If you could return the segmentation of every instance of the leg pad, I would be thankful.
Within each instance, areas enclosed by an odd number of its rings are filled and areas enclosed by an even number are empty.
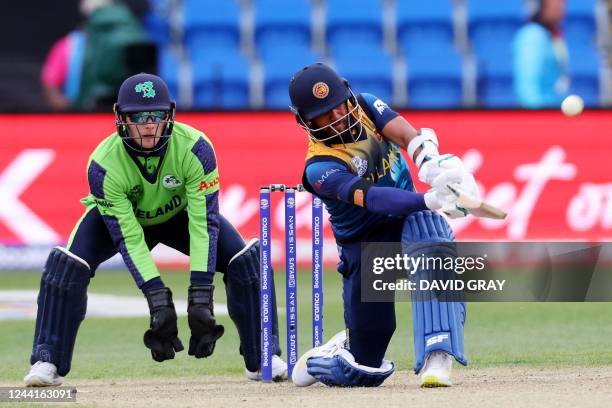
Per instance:
[[[78,329],[85,316],[87,304],[87,289],[91,276],[90,267],[85,261],[61,247],[56,247],[50,253],[43,271],[37,303],[38,307],[35,333],[31,358],[31,364],[40,361],[53,363],[57,367],[59,376],[65,376],[70,370],[72,355]]]

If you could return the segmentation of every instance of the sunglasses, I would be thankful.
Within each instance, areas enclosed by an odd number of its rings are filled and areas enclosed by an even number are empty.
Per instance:
[[[159,123],[167,118],[167,111],[153,111],[151,112],[141,112],[131,113],[127,114],[127,116],[131,122],[138,124],[146,124],[150,118],[153,123]]]

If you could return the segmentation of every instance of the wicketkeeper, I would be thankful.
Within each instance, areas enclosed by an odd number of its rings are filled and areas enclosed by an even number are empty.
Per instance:
[[[30,362],[32,367],[24,379],[27,386],[59,385],[69,372],[78,328],[86,313],[88,284],[100,264],[119,252],[136,283],[146,298],[150,311],[150,327],[144,335],[144,342],[154,360],[160,362],[171,359],[184,348],[178,336],[177,317],[170,289],[164,285],[150,252],[160,242],[190,256],[191,284],[188,291],[188,320],[191,331],[188,354],[200,359],[213,353],[216,341],[224,334],[224,327],[216,322],[213,304],[213,278],[215,270],[224,273],[229,314],[237,327],[240,339],[240,353],[244,356],[247,378],[260,379],[259,244],[255,239],[247,245],[238,232],[218,211],[219,176],[212,142],[202,132],[175,120],[175,102],[171,100],[167,86],[160,77],[142,73],[126,79],[120,88],[115,109],[117,131],[101,142],[90,157],[87,172],[90,194],[82,200],[87,209],[74,229],[65,248],[56,247],[50,253],[41,278],[35,334]],[[277,380],[286,376],[287,365],[280,358],[276,317],[273,312],[273,375]]]
[[[303,67],[290,81],[289,90],[293,111],[298,123],[308,133],[309,141],[303,180],[305,188],[323,200],[329,213],[341,260],[338,269],[343,278],[344,317],[347,330],[339,333],[323,346],[311,350],[301,357],[293,371],[292,380],[298,385],[310,385],[318,380],[328,385],[347,386],[379,386],[394,370],[394,364],[383,357],[396,327],[394,303],[365,303],[361,301],[361,242],[401,242],[407,256],[422,256],[423,242],[448,242],[454,240],[453,232],[444,218],[435,211],[441,210],[452,217],[465,216],[466,210],[457,206],[457,197],[445,186],[455,183],[472,194],[477,195],[476,183],[459,158],[450,154],[440,155],[438,151],[439,140],[432,129],[416,130],[383,101],[368,93],[354,94],[348,82],[322,62]],[[467,362],[463,346],[466,309],[464,302],[443,302],[435,299],[423,301],[413,298],[414,341],[416,354],[415,373],[421,373],[421,386],[449,386],[453,358],[465,366]],[[432,187],[424,194],[415,191],[407,164],[399,149],[405,149],[420,169],[418,178]]]

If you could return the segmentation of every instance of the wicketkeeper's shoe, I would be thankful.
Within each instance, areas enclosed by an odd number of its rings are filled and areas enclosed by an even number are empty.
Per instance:
[[[330,356],[334,354],[339,348],[344,348],[347,338],[345,329],[333,336],[330,340],[321,346],[313,348],[308,351],[301,356],[294,367],[292,374],[292,382],[297,386],[310,386],[318,381],[316,378],[307,373],[307,360],[312,357],[321,357],[329,355]]]
[[[57,386],[61,385],[63,381],[63,378],[57,374],[57,369],[54,364],[46,362],[38,361],[31,368],[28,374],[24,378],[25,385],[29,387],[34,387]]]
[[[452,385],[451,376],[451,372],[453,360],[453,356],[441,351],[433,351],[428,356],[421,373],[421,387],[429,388],[438,387],[447,387]]]
[[[276,382],[287,380],[287,369],[288,371],[287,363],[278,356],[273,354],[272,359],[272,380]],[[247,378],[254,381],[261,381],[261,371],[252,372],[245,368],[245,373]]]

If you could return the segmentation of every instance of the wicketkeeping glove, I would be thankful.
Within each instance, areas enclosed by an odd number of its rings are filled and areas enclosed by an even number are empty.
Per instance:
[[[145,332],[144,337],[144,345],[151,350],[152,358],[156,361],[161,362],[175,357],[175,351],[180,353],[184,348],[178,336],[177,321],[177,317],[172,298],[172,293],[169,288],[164,288],[160,289],[155,289],[145,292],[150,311],[150,329]]]
[[[216,342],[224,333],[224,326],[216,324],[213,308],[213,299],[214,285],[203,285],[201,286],[190,286],[188,294],[188,320],[191,331],[191,336],[188,354],[200,358],[207,357],[213,354]]]

